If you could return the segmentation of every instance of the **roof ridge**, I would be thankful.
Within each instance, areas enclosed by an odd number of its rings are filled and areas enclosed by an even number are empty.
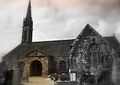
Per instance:
[[[51,41],[47,40],[49,41],[44,41],[32,42],[33,43],[37,43],[50,42],[58,42],[67,41],[71,41],[76,39],[68,39],[66,40],[49,40]]]

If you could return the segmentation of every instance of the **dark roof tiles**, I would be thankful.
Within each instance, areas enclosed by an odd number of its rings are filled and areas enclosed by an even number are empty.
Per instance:
[[[112,48],[117,49],[120,45],[120,44],[116,37],[114,36],[107,36],[109,37],[104,37],[109,43]]]
[[[19,57],[23,57],[27,55],[29,53],[36,49],[51,56],[57,57],[60,56],[68,56],[68,54],[70,50],[70,45],[73,43],[74,39],[70,39],[72,40],[65,40],[51,41],[34,42],[33,42],[29,44],[27,44],[23,43],[19,45],[14,49],[6,55],[4,56],[6,57],[10,57],[14,56],[17,57],[15,56]],[[116,49],[119,45],[119,43],[117,39],[113,36],[108,36],[110,37],[104,37],[109,43],[111,47]]]
[[[29,53],[36,49],[51,56],[57,57],[60,56],[68,56],[68,54],[70,50],[70,47],[71,43],[75,40],[72,39],[70,40],[65,40],[51,41],[37,42],[35,42],[28,44],[23,43],[18,46],[6,55],[5,57],[10,57],[14,56],[17,57],[15,56],[19,57],[23,57],[27,55]]]

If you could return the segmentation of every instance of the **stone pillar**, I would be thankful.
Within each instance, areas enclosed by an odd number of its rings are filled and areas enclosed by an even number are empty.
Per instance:
[[[21,82],[28,82],[30,80],[28,79],[29,77],[27,70],[23,70],[23,73],[21,77]]]
[[[43,61],[39,61],[42,63],[42,75],[43,77],[47,77],[48,75],[48,61],[46,56],[44,59],[43,57]]]
[[[12,80],[13,85],[20,85],[20,79],[19,68],[18,70],[17,68],[13,70],[13,82]]]

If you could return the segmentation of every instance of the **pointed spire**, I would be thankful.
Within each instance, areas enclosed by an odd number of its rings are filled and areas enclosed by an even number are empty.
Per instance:
[[[28,8],[27,11],[26,18],[31,18],[31,0],[29,0]]]
[[[29,2],[26,16],[24,19],[23,24],[23,28],[22,39],[22,43],[31,43],[32,41],[33,25],[33,21],[31,15],[31,0],[29,0]]]

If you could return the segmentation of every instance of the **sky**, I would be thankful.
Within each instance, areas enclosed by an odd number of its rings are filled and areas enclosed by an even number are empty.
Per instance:
[[[65,39],[71,39],[76,38],[76,37],[81,31],[85,26],[87,24],[89,24],[103,36],[113,36],[113,33],[115,33],[115,35],[120,41],[120,0],[31,0],[32,4],[32,8],[33,28],[33,41],[43,41]],[[0,0],[0,48],[0,58],[21,43],[22,29],[23,20],[25,17],[27,9],[28,4],[28,0]]]

